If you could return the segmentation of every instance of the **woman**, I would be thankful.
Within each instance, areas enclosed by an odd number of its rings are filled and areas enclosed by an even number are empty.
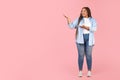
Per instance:
[[[78,76],[82,77],[82,68],[83,70],[82,66],[83,68],[84,55],[85,53],[86,58],[88,71],[87,76],[89,77],[91,76],[92,64],[92,50],[95,43],[94,35],[94,31],[95,32],[97,27],[96,22],[94,18],[92,18],[90,9],[88,8],[90,7],[83,7],[81,11],[80,16],[77,18],[72,22],[71,23],[70,18],[64,15],[67,20],[68,24],[71,29],[76,29],[76,44],[78,52],[78,58],[79,72]]]

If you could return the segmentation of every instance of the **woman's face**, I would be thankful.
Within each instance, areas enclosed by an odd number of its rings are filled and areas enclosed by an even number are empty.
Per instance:
[[[88,14],[86,9],[84,7],[81,12],[82,16],[84,17],[88,17]]]

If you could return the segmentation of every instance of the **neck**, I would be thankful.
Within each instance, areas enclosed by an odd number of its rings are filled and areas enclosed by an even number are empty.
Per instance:
[[[88,18],[88,16],[84,16],[84,18]]]

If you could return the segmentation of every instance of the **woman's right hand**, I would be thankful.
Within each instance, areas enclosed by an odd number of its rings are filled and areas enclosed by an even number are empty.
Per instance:
[[[70,18],[65,15],[63,16],[67,19],[68,25],[71,21]]]

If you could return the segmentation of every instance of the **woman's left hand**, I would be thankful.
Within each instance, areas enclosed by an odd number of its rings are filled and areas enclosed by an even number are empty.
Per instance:
[[[84,24],[83,26],[79,26],[82,28],[85,28]]]
[[[80,26],[80,27],[85,29],[88,30],[89,30],[89,27],[82,25],[84,26]]]

